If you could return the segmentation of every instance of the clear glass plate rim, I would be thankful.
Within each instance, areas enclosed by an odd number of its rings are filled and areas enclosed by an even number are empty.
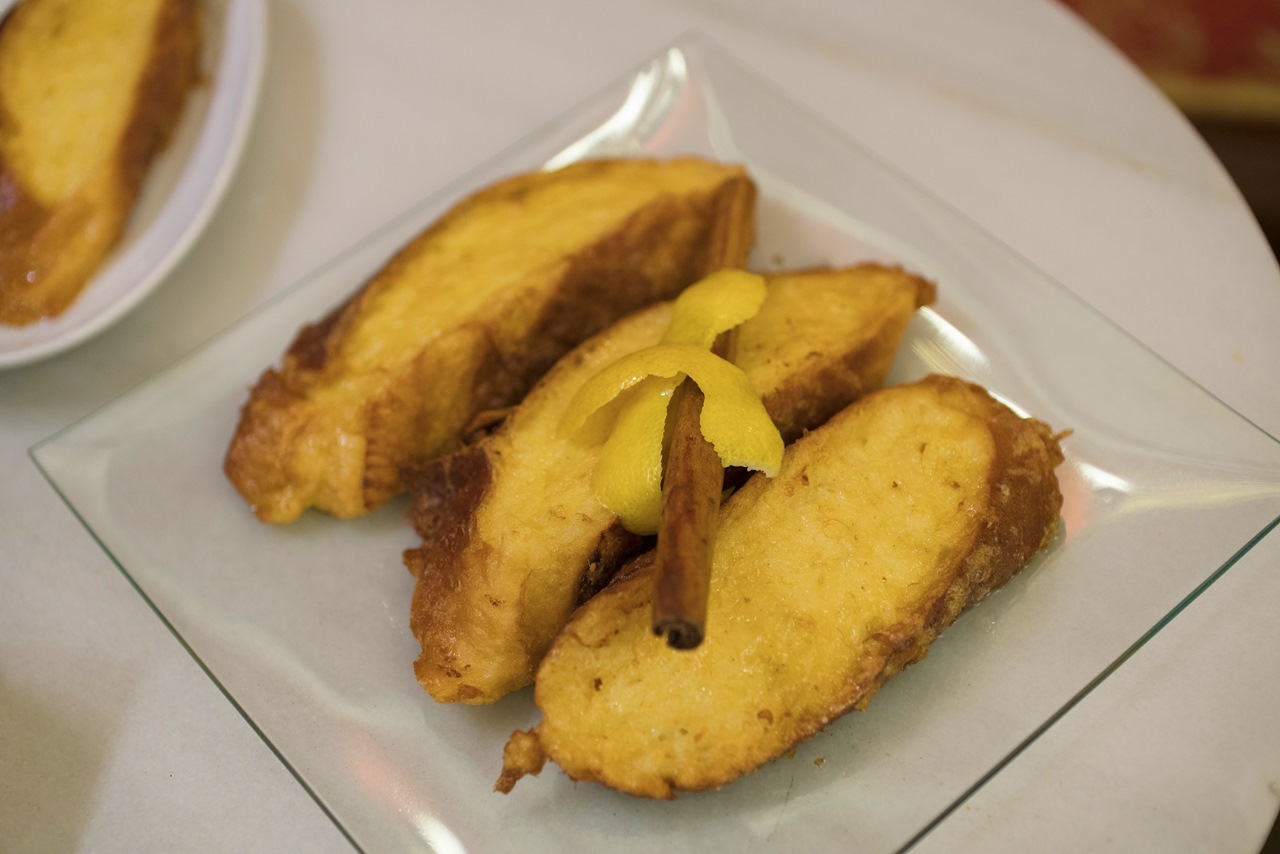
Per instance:
[[[364,851],[322,797],[277,746],[166,615],[106,542],[102,540],[93,526],[88,522],[50,474],[33,454],[38,445],[31,449],[31,459],[46,481],[86,532],[152,612],[236,712],[259,738],[322,812],[356,851]]]
[[[1129,646],[1042,722],[929,821],[894,853],[901,854],[908,851],[940,825],[969,799],[1000,773],[1137,653],[1259,543],[1280,525],[1280,516],[1276,516],[1243,544],[1204,580],[1197,585]]]

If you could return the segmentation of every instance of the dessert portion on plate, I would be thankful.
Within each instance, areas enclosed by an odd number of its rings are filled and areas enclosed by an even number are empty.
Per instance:
[[[196,0],[131,0],[122,4],[95,0],[21,0],[0,24],[0,324],[23,325],[58,316],[70,307],[121,238],[150,165],[169,140],[199,75],[200,15]]]
[[[885,388],[863,398],[790,446],[776,478],[755,476],[721,507],[705,640],[696,651],[673,650],[651,631],[648,614],[652,591],[652,551],[625,566],[610,586],[583,606],[560,632],[537,672],[535,698],[544,720],[529,732],[516,732],[507,746],[499,789],[507,792],[525,773],[537,773],[550,757],[574,780],[593,780],[634,795],[672,799],[676,790],[716,789],[791,749],[852,708],[864,708],[886,680],[926,655],[930,643],[966,609],[1009,580],[1054,538],[1062,499],[1053,469],[1064,460],[1057,439],[1044,423],[1021,418],[976,385],[936,374],[916,383]]]
[[[226,473],[262,521],[289,522],[310,506],[344,518],[365,514],[404,489],[403,471],[457,448],[480,413],[513,405],[571,347],[631,311],[675,294],[711,271],[744,265],[753,239],[755,187],[740,167],[685,157],[663,162],[636,159],[580,162],[558,170],[516,176],[471,195],[407,245],[342,306],[298,334],[279,368],[265,372],[244,408],[225,462]]]
[[[423,649],[414,669],[421,685],[438,701],[489,704],[532,682],[543,722],[509,740],[497,789],[505,791],[552,758],[571,776],[655,799],[721,786],[783,754],[852,708],[863,708],[890,676],[925,656],[930,643],[963,612],[1028,565],[1054,539],[1062,498],[1054,470],[1063,460],[1059,435],[966,381],[940,376],[882,389],[913,312],[935,301],[935,285],[899,268],[872,265],[751,275],[719,272],[745,267],[753,239],[755,187],[744,169],[697,159],[591,161],[507,179],[464,200],[410,243],[330,316],[301,330],[278,369],[268,369],[250,394],[226,457],[225,471],[262,521],[289,522],[310,506],[344,517],[364,514],[407,486],[412,495],[411,521],[424,542],[403,556],[415,580],[411,626]],[[655,636],[654,601],[666,526],[637,526],[617,496],[660,495],[664,518],[690,503],[671,499],[686,459],[672,443],[692,428],[728,466],[734,430],[759,416],[782,455],[753,475],[733,468],[713,481],[709,513],[674,522],[711,555],[704,644],[675,650]],[[698,408],[687,410],[681,388],[696,382]],[[610,392],[584,409],[584,389]]]

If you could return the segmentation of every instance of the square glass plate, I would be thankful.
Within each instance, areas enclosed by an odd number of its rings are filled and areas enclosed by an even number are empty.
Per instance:
[[[1280,517],[1280,444],[1234,413],[989,235],[696,36],[688,39],[371,235],[162,374],[32,450],[39,467],[143,596],[354,845],[371,850],[504,850],[516,839],[523,850],[893,850],[909,846],[1056,720],[1272,528]],[[419,649],[406,624],[412,581],[400,562],[400,550],[417,544],[400,501],[356,522],[341,522],[313,513],[285,528],[259,525],[221,474],[221,460],[248,385],[279,356],[299,326],[322,315],[462,194],[510,173],[589,156],[669,155],[695,153],[747,164],[761,189],[757,267],[893,260],[935,279],[941,298],[914,320],[893,373],[896,382],[937,370],[979,381],[1016,408],[1075,433],[1065,442],[1063,534],[1029,569],[950,628],[925,660],[893,680],[865,712],[845,716],[800,749],[720,791],[654,803],[571,782],[552,767],[505,797],[492,792],[506,736],[538,719],[528,689],[486,709],[435,704],[416,684],[411,667]]]

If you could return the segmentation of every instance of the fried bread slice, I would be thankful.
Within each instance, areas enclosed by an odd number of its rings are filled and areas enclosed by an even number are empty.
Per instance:
[[[199,10],[195,0],[132,0],[118,3],[88,0],[24,0],[11,11],[0,28],[0,323],[24,325],[65,312],[120,239],[152,159],[166,145],[198,74]]]
[[[721,508],[709,606],[707,639],[696,651],[675,651],[653,636],[649,623],[652,551],[622,569],[617,581],[580,609],[549,651],[537,674],[535,697],[544,717],[534,730],[514,734],[505,752],[501,791],[551,757],[574,780],[594,780],[634,795],[670,799],[677,790],[714,790],[789,750],[852,708],[864,708],[887,679],[925,655],[932,640],[967,609],[1021,570],[1054,536],[1062,500],[1054,470],[1063,460],[1057,439],[1043,422],[1021,418],[977,386],[938,376],[870,394],[788,448],[778,477],[752,479]]]
[[[644,549],[648,541],[627,532],[591,492],[590,479],[600,452],[563,437],[558,429],[563,411],[586,379],[621,356],[657,342],[667,327],[671,305],[663,304],[624,319],[563,358],[493,433],[450,456],[434,461],[411,477],[412,519],[425,544],[405,554],[406,564],[417,577],[410,623],[424,650],[414,667],[420,683],[439,701],[484,704],[530,683],[539,660],[577,606],[603,586],[624,559]],[[750,378],[786,441],[819,424],[858,396],[882,385],[913,311],[934,300],[933,284],[894,267],[868,266],[770,275],[766,299],[757,315],[739,327],[736,360]]]
[[[623,314],[671,295],[715,269],[743,264],[754,235],[754,186],[742,168],[691,158],[666,161],[624,159],[575,163],[555,171],[525,174],[498,183],[464,200],[399,252],[350,299],[317,324],[303,328],[284,357],[282,368],[264,373],[246,403],[224,464],[227,475],[263,522],[288,522],[311,505],[343,518],[364,514],[403,489],[402,470],[459,447],[462,432],[479,412],[515,404],[560,355]]]

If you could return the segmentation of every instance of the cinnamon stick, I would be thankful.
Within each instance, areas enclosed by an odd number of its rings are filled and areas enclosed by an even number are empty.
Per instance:
[[[692,381],[686,379],[678,391],[680,413],[689,412],[693,417],[677,417],[663,482],[661,518],[657,546],[652,618],[654,634],[665,635],[669,646],[678,649],[693,649],[703,642],[716,518],[722,489],[723,473],[718,456],[701,434],[696,422],[702,405],[702,393]],[[691,420],[693,424],[693,434],[686,426]]]
[[[685,650],[697,648],[704,638],[714,539],[725,473],[717,453],[701,434],[700,419],[703,395],[694,382],[686,378],[676,390],[672,404],[676,414],[669,422],[672,436],[663,478],[661,507],[656,553],[652,624],[654,634],[665,635],[669,646]],[[736,184],[733,190],[717,201],[726,215],[719,218],[708,241],[708,274],[722,268],[745,267],[755,232],[729,227],[751,216],[754,227],[755,185],[749,182]],[[712,351],[732,361],[737,330],[731,330],[717,337]]]
[[[715,448],[703,437],[699,423],[704,394],[691,379],[684,379],[673,396],[672,435],[662,483],[662,501],[656,552],[652,617],[653,633],[665,636],[669,647],[688,651],[700,645],[704,636],[715,534],[725,472]],[[726,359],[733,348],[733,331],[718,337],[714,351]]]

